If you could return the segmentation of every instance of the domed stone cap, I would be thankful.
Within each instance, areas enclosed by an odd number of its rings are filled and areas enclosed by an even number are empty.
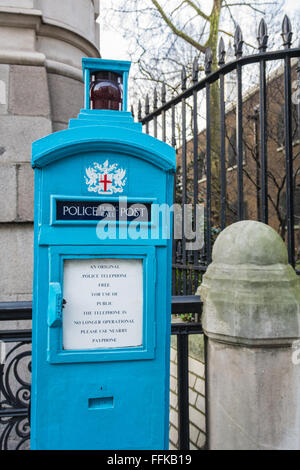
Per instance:
[[[286,247],[283,241],[277,232],[269,226],[260,222],[249,220],[234,223],[221,232],[216,241],[213,248],[212,257],[213,262],[231,265],[248,264],[252,264],[264,266],[276,264],[288,264],[288,256]]]

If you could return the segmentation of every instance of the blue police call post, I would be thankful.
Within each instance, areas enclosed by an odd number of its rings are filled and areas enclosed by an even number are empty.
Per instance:
[[[161,205],[172,206],[175,151],[168,145],[142,132],[141,124],[135,122],[127,109],[127,80],[130,66],[129,62],[85,58],[83,62],[85,89],[85,104],[77,119],[71,119],[67,130],[57,132],[32,143],[32,163],[35,173],[34,291],[33,308],[31,435],[31,449],[140,449],[159,450],[168,448],[169,408],[169,367],[171,300],[171,239],[163,234],[162,226],[167,222],[153,215]]]

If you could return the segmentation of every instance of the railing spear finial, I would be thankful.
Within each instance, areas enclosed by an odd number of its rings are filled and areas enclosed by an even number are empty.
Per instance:
[[[224,42],[223,37],[221,37],[219,42],[218,51],[218,65],[221,66],[225,64],[225,54],[226,56],[225,46]]]
[[[243,43],[244,43],[241,29],[239,25],[238,24],[235,31],[234,40],[234,45],[235,55],[238,60],[242,55],[243,53]]]
[[[283,39],[283,46],[286,48],[290,48],[293,34],[290,20],[288,16],[286,15],[285,14],[282,24],[282,31],[281,35]]]
[[[157,89],[155,86],[153,96],[153,110],[156,110],[157,108],[158,99],[157,94]]]
[[[265,18],[262,18],[259,24],[258,30],[258,34],[257,38],[259,46],[259,51],[261,52],[265,52],[267,48],[268,36],[267,25],[264,19]]]
[[[207,47],[205,51],[205,58],[204,62],[205,74],[207,75],[211,73],[212,57],[212,52],[210,47]]]
[[[134,109],[133,105],[131,105],[131,112],[133,119],[135,118]]]
[[[186,74],[186,70],[184,66],[182,67],[181,76],[181,87],[182,91],[185,91],[186,89],[186,81],[187,79]]]
[[[161,92],[161,102],[163,106],[166,102],[166,87],[165,82],[163,82]]]
[[[145,114],[148,115],[150,110],[149,101],[149,97],[147,93],[145,100]]]
[[[198,59],[199,58],[195,57],[193,62],[192,79],[193,84],[196,84],[198,80]]]

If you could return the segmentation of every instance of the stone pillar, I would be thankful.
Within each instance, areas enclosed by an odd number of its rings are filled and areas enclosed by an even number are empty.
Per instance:
[[[295,349],[300,344],[296,342],[300,337],[300,280],[287,260],[287,250],[281,238],[271,227],[256,221],[242,221],[229,226],[219,236],[214,245],[212,262],[209,266],[199,290],[204,303],[203,328],[208,338],[207,355],[208,366],[207,381],[209,449],[242,449],[246,450],[265,449],[300,449],[300,363],[295,358],[300,356]]]

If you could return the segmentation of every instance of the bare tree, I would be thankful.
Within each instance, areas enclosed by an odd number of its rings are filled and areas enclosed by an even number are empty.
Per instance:
[[[256,26],[261,16],[265,16],[269,26],[272,22],[276,25],[276,19],[280,10],[284,4],[284,0],[162,0],[110,0],[107,8],[103,4],[102,21],[110,25],[115,24],[118,29],[130,43],[129,53],[135,68],[133,72],[136,88],[140,97],[147,87],[146,82],[165,83],[171,92],[177,92],[180,88],[180,72],[182,65],[186,67],[187,77],[192,76],[193,62],[195,56],[199,58],[199,62],[203,64],[205,50],[210,47],[212,54],[212,71],[217,67],[217,48],[220,35],[233,40],[234,36],[234,31],[238,23],[242,23],[242,30],[253,40],[245,43],[246,47],[252,49],[256,47]]]
[[[184,67],[186,79],[193,76],[193,64],[196,56],[200,64],[199,71],[204,70],[204,55],[206,51],[210,51],[212,72],[218,65],[218,42],[221,35],[235,42],[236,55],[240,53],[242,45],[251,52],[256,48],[256,35],[258,19],[265,16],[269,24],[276,24],[277,14],[283,6],[284,0],[146,0],[142,2],[137,0],[117,0],[110,2],[109,8],[106,12],[105,18],[110,24],[114,21],[119,20],[118,26],[126,38],[131,41],[130,55],[134,65],[134,98],[136,105],[139,98],[146,95],[150,83],[152,88],[160,84],[165,83],[169,92],[175,94],[181,90],[180,70]],[[212,155],[212,182],[218,195],[219,155],[218,139],[219,107],[219,92],[218,85],[216,81],[210,88],[211,100],[210,100]],[[243,30],[251,40],[245,41],[241,35],[234,38],[234,33],[239,22],[243,24]],[[219,212],[218,204],[219,198],[215,197],[213,212]]]

